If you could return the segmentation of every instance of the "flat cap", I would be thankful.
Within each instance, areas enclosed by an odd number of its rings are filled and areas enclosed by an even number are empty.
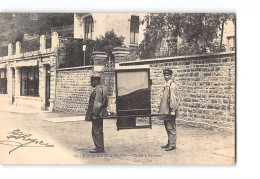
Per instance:
[[[91,78],[100,78],[101,76],[101,72],[95,71],[93,71],[90,77]]]
[[[164,69],[163,72],[163,74],[168,74],[172,75],[173,73],[173,71],[169,69]]]

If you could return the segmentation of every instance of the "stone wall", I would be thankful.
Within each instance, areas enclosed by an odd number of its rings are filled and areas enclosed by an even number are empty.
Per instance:
[[[119,63],[120,66],[139,65],[149,64],[151,68],[151,78],[153,82],[151,93],[152,113],[157,115],[164,82],[162,70],[166,68],[174,70],[173,77],[178,86],[181,99],[179,113],[178,124],[189,125],[211,129],[213,128],[234,130],[235,126],[235,56],[235,52],[223,53],[175,57],[123,62]],[[79,113],[85,113],[85,109],[88,105],[88,101],[92,88],[90,85],[90,76],[93,70],[92,66],[87,67],[81,67],[65,69],[59,69],[57,72],[57,86],[55,106],[55,110],[60,111],[69,111]],[[155,123],[161,123],[157,118],[153,118]]]
[[[81,113],[85,113],[85,110],[88,105],[89,96],[93,89],[91,86],[90,81],[90,77],[92,73],[93,69],[93,66],[88,66],[84,67],[80,67],[68,68],[58,69],[57,72],[56,93],[55,106],[55,110],[58,111],[70,112]]]
[[[233,130],[235,126],[235,52],[231,53],[224,53],[178,57],[170,57],[166,58],[145,60],[141,61],[120,63],[120,65],[126,66],[131,65],[140,65],[149,64],[151,68],[151,78],[153,82],[151,93],[152,113],[157,114],[163,87],[164,77],[163,79],[162,69],[169,68],[174,70],[173,77],[179,87],[179,91],[181,98],[179,114],[179,124],[183,124],[207,128],[227,128]]]

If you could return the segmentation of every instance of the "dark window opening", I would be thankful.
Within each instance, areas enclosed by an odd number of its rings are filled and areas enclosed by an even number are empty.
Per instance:
[[[136,44],[138,43],[139,31],[139,16],[131,16],[130,31],[130,44]]]
[[[227,36],[228,43],[227,47],[228,45],[228,50],[234,51],[235,49],[235,36],[229,36],[228,38]]]
[[[7,94],[7,81],[6,72],[6,68],[2,68],[4,69],[0,69],[0,94]]]
[[[91,39],[92,41],[93,37],[93,32],[94,28],[93,17],[91,16],[89,16],[85,18],[85,39]]]
[[[39,70],[37,66],[35,67],[22,67],[21,70],[21,96],[29,96],[38,97],[39,95]]]

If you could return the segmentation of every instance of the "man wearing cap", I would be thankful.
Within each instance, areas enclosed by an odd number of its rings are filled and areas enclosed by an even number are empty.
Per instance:
[[[91,85],[94,89],[89,98],[89,103],[85,118],[86,121],[92,121],[92,136],[95,146],[94,150],[90,150],[91,153],[100,153],[104,152],[104,146],[103,125],[103,118],[106,114],[107,112],[107,108],[108,102],[106,90],[100,85],[101,77],[97,75],[93,75],[92,77],[91,75]]]
[[[167,69],[163,70],[163,71],[165,82],[165,84],[162,95],[159,110],[159,114],[165,114],[160,118],[165,121],[164,122],[165,127],[168,137],[168,141],[166,145],[165,145],[161,147],[165,149],[165,151],[170,151],[176,149],[176,117],[178,110],[178,105],[179,99],[178,94],[177,87],[173,80],[172,79],[172,75],[173,71],[169,69]]]

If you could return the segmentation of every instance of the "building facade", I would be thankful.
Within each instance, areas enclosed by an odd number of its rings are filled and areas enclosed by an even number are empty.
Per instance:
[[[56,65],[56,50],[59,45],[59,40],[58,35],[56,32],[52,34],[51,41],[51,48],[46,48],[46,36],[42,35],[39,40],[40,47],[37,51],[22,52],[22,47],[20,42],[16,42],[14,49],[13,44],[8,44],[8,55],[0,58],[0,106],[7,105],[29,106],[39,110],[48,110],[52,111],[54,106],[55,94]]]
[[[94,40],[102,35],[104,36],[106,32],[113,30],[117,36],[122,36],[126,38],[124,42],[127,47],[136,46],[144,39],[144,35],[145,24],[138,23],[143,20],[146,14],[147,13],[74,13],[74,38],[90,39]]]
[[[42,36],[32,39],[27,39],[26,44],[18,42],[14,44],[8,44],[8,48],[4,49],[4,52],[1,51],[0,62],[0,106],[5,105],[29,106],[41,110],[48,110],[53,111],[56,97],[56,74],[58,59],[57,54],[57,50],[64,42],[64,35],[61,33],[54,32],[55,30],[59,32],[65,30],[63,29],[52,28],[52,34],[50,39],[49,36]],[[66,27],[66,33],[74,34],[74,39],[93,39],[93,40],[109,31],[113,30],[117,36],[122,36],[126,38],[124,42],[127,47],[132,47],[136,48],[143,38],[144,25],[140,25],[140,21],[144,18],[145,14],[135,13],[76,13],[74,16],[74,25]],[[30,40],[33,40],[34,42],[30,44]],[[34,46],[31,48],[27,46]]]
[[[223,41],[223,44],[227,52],[228,51],[234,51],[235,49],[235,43],[236,45],[235,38],[235,24],[230,20],[228,21],[224,24]]]

